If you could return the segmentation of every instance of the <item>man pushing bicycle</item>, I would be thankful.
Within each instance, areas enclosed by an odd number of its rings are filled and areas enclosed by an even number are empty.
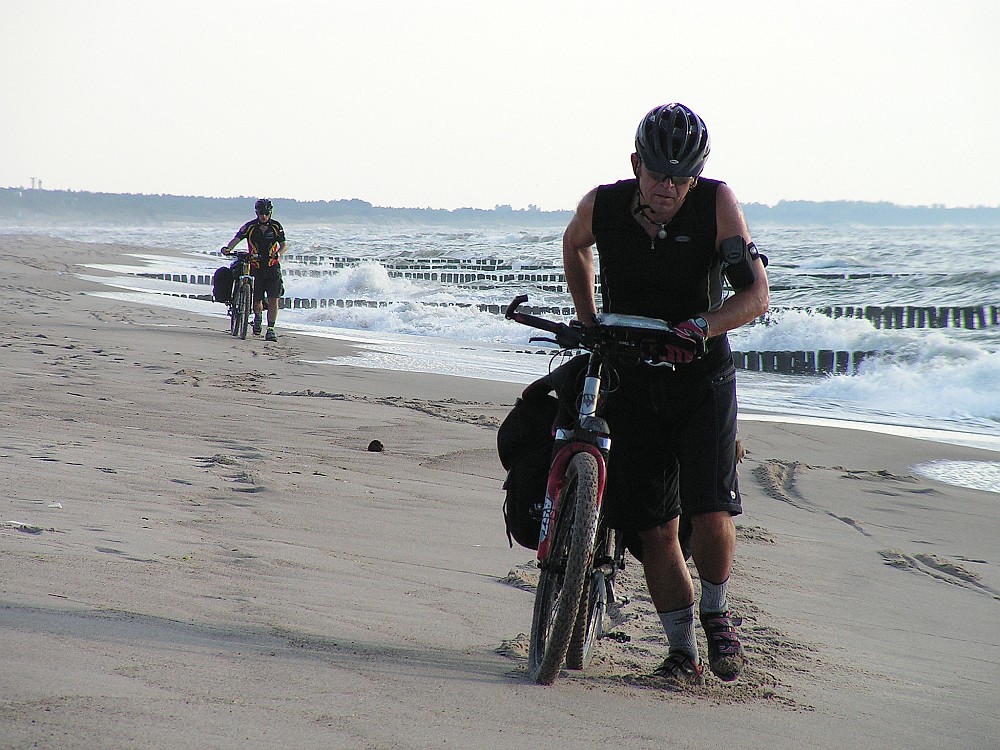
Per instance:
[[[278,341],[274,329],[276,322],[279,298],[283,292],[280,262],[285,250],[285,233],[280,223],[271,218],[274,204],[268,199],[257,199],[254,206],[256,218],[243,225],[229,242],[220,249],[223,254],[230,254],[238,242],[247,240],[251,254],[251,274],[254,278],[254,308],[253,335],[261,335],[261,320],[265,297],[267,306],[267,331],[265,337],[266,341]]]
[[[725,183],[700,177],[711,148],[705,121],[682,104],[668,104],[652,109],[639,124],[631,162],[635,178],[597,187],[582,199],[562,238],[565,275],[579,319],[585,326],[596,323],[593,246],[598,247],[602,312],[645,316],[670,321],[677,341],[662,357],[673,368],[641,364],[617,369],[621,384],[608,397],[604,415],[615,438],[607,474],[606,511],[611,527],[638,535],[647,586],[668,639],[668,655],[655,673],[679,682],[698,683],[703,675],[694,629],[694,589],[679,538],[680,524],[690,528],[690,550],[701,579],[700,619],[707,637],[710,669],[724,682],[737,679],[746,660],[728,608],[727,594],[736,540],[734,516],[742,512],[736,469],[737,412],[735,370],[726,332],[754,320],[769,308],[769,290],[764,261],[756,250],[735,195]],[[725,297],[723,276],[735,291]]]

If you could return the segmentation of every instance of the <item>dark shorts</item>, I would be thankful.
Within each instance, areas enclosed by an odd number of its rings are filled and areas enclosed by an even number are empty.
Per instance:
[[[265,268],[257,268],[251,272],[254,277],[254,303],[262,301],[266,297],[269,299],[277,299],[283,295],[283,284],[280,266],[272,266]]]
[[[737,400],[735,370],[730,360],[715,371],[699,378],[686,378],[670,372],[644,366],[622,372],[619,387],[608,397],[605,415],[610,427],[612,445],[609,458],[605,500],[606,513],[612,526],[625,531],[643,531],[663,524],[683,513],[687,517],[707,512],[724,511],[736,516],[742,512],[736,467]]]

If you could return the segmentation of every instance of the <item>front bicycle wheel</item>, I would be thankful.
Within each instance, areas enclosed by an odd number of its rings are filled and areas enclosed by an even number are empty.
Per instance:
[[[529,651],[529,674],[538,684],[552,684],[566,656],[590,568],[597,527],[598,466],[595,457],[589,453],[582,452],[574,455],[568,464],[559,501],[553,537],[545,567],[541,571],[535,599]]]
[[[246,339],[247,335],[250,314],[252,306],[252,293],[248,284],[243,284],[240,289],[238,331],[241,339]]]

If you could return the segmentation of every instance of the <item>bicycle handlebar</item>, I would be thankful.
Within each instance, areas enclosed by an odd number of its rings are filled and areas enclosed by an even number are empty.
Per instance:
[[[528,300],[528,296],[523,294],[515,297],[506,309],[505,317],[518,323],[554,334],[555,338],[554,343],[565,349],[580,348],[590,349],[597,344],[596,338],[587,335],[587,330],[577,321],[572,321],[569,325],[526,313],[517,312],[517,308]],[[548,339],[534,339],[530,340],[541,340],[552,341]]]
[[[663,356],[669,344],[676,344],[677,336],[672,330],[669,323],[657,319],[627,315],[603,315],[598,318],[597,325],[586,327],[576,319],[568,324],[517,311],[518,307],[529,299],[523,294],[514,298],[505,311],[505,317],[523,325],[553,333],[554,338],[534,337],[529,341],[546,341],[557,344],[561,349],[581,349],[633,362],[641,361],[651,365],[674,368],[672,364],[663,360]]]

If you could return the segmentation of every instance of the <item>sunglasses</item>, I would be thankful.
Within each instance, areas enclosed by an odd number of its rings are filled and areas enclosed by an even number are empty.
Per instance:
[[[694,178],[691,176],[684,176],[668,175],[653,171],[644,165],[642,165],[648,177],[656,183],[662,183],[668,180],[676,187],[682,187],[688,185]]]

